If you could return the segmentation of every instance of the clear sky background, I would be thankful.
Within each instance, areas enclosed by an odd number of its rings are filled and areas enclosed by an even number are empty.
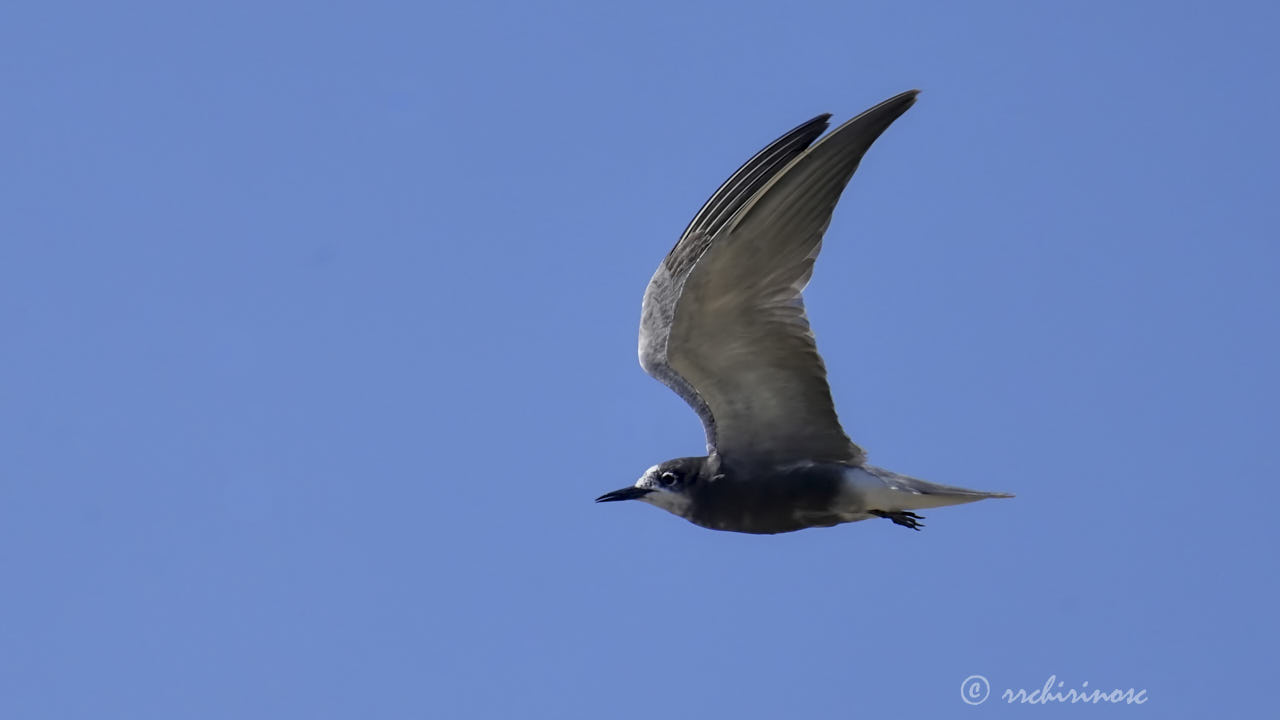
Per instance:
[[[8,4],[0,23],[0,718],[182,718],[1125,717],[1202,717],[1275,712],[1279,399],[1278,12],[1274,3],[447,3],[48,3]],[[1017,499],[933,510],[920,534],[880,521],[767,537],[711,532],[642,504],[592,504],[658,461],[703,450],[697,417],[636,364],[640,296],[651,273],[705,197],[760,146],[807,118],[829,110],[837,122],[910,87],[923,95],[871,150],[838,209],[807,300],[843,423],[876,464],[943,483],[1017,493]],[[1007,707],[999,692],[1041,687],[1052,674],[1069,687],[1146,689],[1143,707]],[[963,679],[987,676],[993,697],[975,709],[960,700]]]

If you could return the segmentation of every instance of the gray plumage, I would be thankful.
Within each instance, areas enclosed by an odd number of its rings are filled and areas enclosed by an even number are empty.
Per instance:
[[[703,420],[708,454],[706,458],[680,458],[650,468],[634,486],[601,496],[598,501],[642,499],[708,528],[758,533],[783,532],[880,516],[918,530],[920,517],[909,510],[1008,496],[938,485],[866,465],[866,454],[847,437],[839,422],[802,299],[835,206],[867,149],[917,98],[910,90],[869,109],[814,143],[827,127],[829,115],[820,115],[778,138],[734,173],[703,206],[653,275],[643,298],[638,357],[644,370],[680,395]]]

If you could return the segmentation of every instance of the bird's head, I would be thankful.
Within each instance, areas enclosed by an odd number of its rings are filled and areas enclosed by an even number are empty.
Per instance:
[[[703,471],[707,458],[690,457],[670,460],[649,468],[632,486],[604,494],[595,501],[604,502],[638,499],[682,517],[688,518],[693,504],[692,492],[702,479]]]

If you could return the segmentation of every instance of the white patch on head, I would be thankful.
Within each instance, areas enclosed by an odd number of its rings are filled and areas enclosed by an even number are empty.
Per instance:
[[[642,475],[633,485],[637,488],[652,489],[656,490],[659,486],[657,479],[658,475],[658,466],[655,465],[647,469]]]
[[[655,465],[646,470],[639,480],[635,483],[635,487],[648,489],[652,491],[637,499],[682,517],[686,517],[692,501],[683,493],[663,486],[660,481],[659,465]]]

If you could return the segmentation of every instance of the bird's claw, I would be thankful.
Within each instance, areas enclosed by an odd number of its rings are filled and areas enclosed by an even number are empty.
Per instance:
[[[925,525],[919,522],[925,518],[912,512],[908,511],[900,511],[890,512],[875,510],[871,510],[869,514],[884,518],[889,519],[894,523],[918,531]]]

